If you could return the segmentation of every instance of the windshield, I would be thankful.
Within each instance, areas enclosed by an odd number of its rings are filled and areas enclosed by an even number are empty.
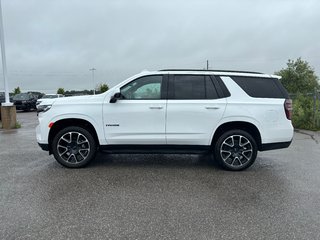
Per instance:
[[[23,94],[18,94],[13,97],[13,100],[27,100],[31,98],[32,96],[26,93],[21,93]]]
[[[41,98],[46,99],[44,98],[49,99],[54,98],[58,98],[58,95],[54,94],[50,95],[45,95]]]

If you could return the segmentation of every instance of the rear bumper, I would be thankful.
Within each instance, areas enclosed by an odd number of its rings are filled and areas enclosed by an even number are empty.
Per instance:
[[[260,149],[258,150],[262,151],[265,151],[278,149],[287,148],[289,147],[292,141],[293,140],[286,142],[282,142],[270,143],[262,144]]]

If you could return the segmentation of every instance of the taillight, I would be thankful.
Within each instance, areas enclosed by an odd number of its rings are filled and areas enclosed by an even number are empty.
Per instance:
[[[292,100],[290,99],[286,99],[284,103],[284,107],[287,119],[290,120],[292,119],[292,108],[293,110],[292,104]]]

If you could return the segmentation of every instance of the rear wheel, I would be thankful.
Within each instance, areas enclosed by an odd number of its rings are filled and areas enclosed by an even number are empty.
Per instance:
[[[56,160],[61,164],[66,167],[75,168],[82,167],[86,165],[95,157],[96,151],[96,144],[94,139],[91,133],[85,129],[78,127],[72,126],[61,130],[57,133],[52,142],[52,151]]]
[[[251,166],[254,162],[256,158],[257,154],[257,145],[255,139],[248,132],[241,130],[230,130],[220,136],[217,141],[214,148],[214,157],[224,169],[228,170],[237,171],[243,170]]]

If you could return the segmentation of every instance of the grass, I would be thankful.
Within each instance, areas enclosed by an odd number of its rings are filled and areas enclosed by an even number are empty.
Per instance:
[[[15,125],[15,129],[17,129],[21,128],[21,124],[18,120]]]

